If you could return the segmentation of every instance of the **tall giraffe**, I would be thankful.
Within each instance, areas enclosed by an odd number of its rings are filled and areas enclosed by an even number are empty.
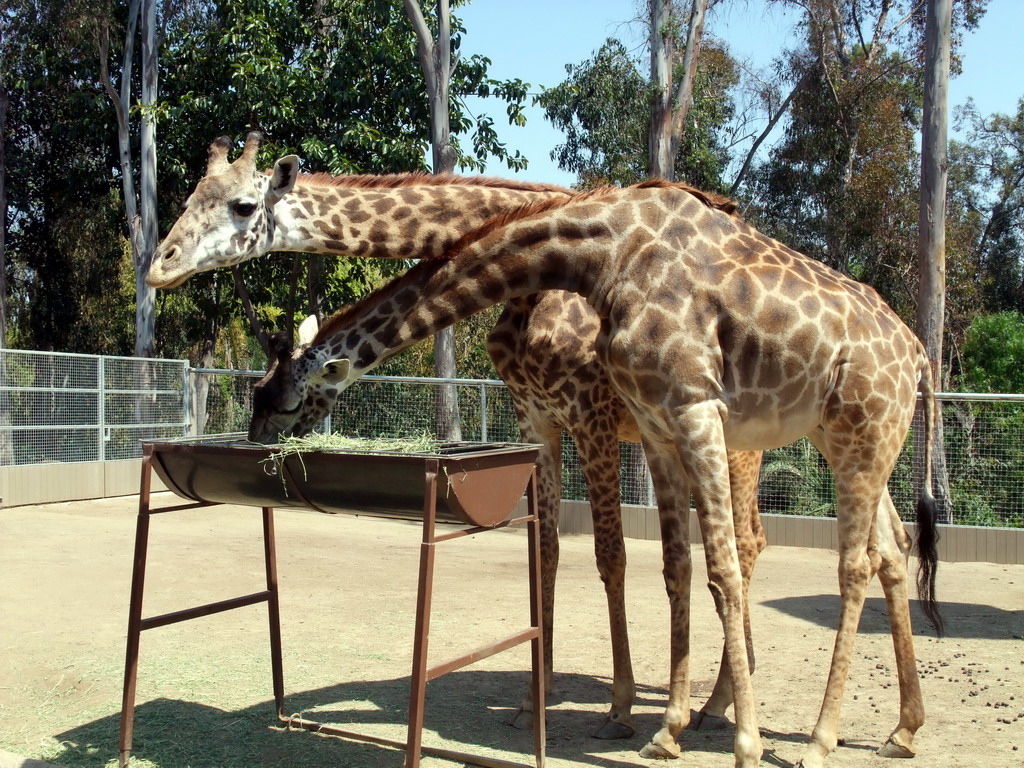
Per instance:
[[[250,134],[240,158],[228,163],[229,140],[221,137],[210,145],[207,172],[185,204],[185,209],[157,250],[147,281],[156,288],[176,287],[195,272],[230,265],[276,250],[386,258],[400,256],[441,257],[459,238],[497,215],[546,200],[567,200],[576,193],[561,187],[491,179],[413,174],[382,176],[301,175],[294,155],[279,159],[269,174],[255,170],[259,134]],[[541,519],[542,581],[546,680],[551,691],[553,616],[558,553],[558,527],[561,492],[561,432],[567,430],[577,446],[591,504],[597,566],[607,593],[613,666],[612,703],[608,715],[593,733],[600,738],[626,738],[633,734],[631,711],[635,695],[626,621],[624,584],[626,556],[621,523],[618,440],[640,442],[636,423],[615,392],[595,352],[600,319],[578,294],[553,291],[514,299],[507,304],[488,340],[488,351],[513,398],[523,440],[542,445],[538,461],[538,503]],[[757,509],[756,491],[761,453],[737,452],[729,457],[737,503],[735,526],[746,588],[756,558],[766,544]],[[723,663],[713,692],[693,722],[696,727],[719,727],[732,700],[727,664]],[[676,569],[677,531],[664,531],[666,577],[677,581],[690,576]],[[319,419],[301,420],[302,429],[311,428]],[[747,618],[748,656],[754,661]]]
[[[690,487],[694,489],[711,590],[724,627],[736,716],[735,763],[743,768],[757,765],[762,752],[744,643],[742,578],[734,537],[727,449],[758,450],[784,445],[806,434],[830,463],[836,477],[839,544],[840,620],[823,704],[800,765],[817,768],[837,745],[840,706],[868,581],[878,572],[889,610],[900,688],[900,720],[879,752],[890,757],[914,755],[913,738],[925,716],[916,668],[906,582],[910,543],[886,487],[921,393],[928,436],[932,431],[935,405],[928,358],[920,342],[873,290],[771,240],[688,188],[653,181],[629,188],[553,200],[499,217],[457,242],[446,260],[424,261],[379,291],[331,318],[310,341],[291,352],[283,348],[256,390],[250,436],[268,439],[325,408],[349,384],[385,359],[455,321],[499,302],[551,289],[579,292],[603,320],[596,353],[637,423],[650,463],[664,529],[679,524],[680,505],[673,503]],[[642,753],[648,756],[678,755],[677,736],[689,719],[688,644],[676,637],[683,652],[671,660],[669,701],[662,727]],[[942,631],[935,598],[935,503],[928,482],[918,503],[920,587],[925,612]],[[684,620],[673,632],[687,628],[686,594],[676,597]],[[931,450],[927,448],[925,477],[930,478]]]

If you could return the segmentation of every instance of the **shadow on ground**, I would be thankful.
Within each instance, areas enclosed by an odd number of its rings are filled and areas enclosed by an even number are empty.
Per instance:
[[[161,698],[136,706],[131,764],[178,768],[250,768],[261,765],[288,768],[335,765],[351,768],[401,768],[405,754],[395,749],[288,728],[277,721],[271,701],[238,711],[226,711],[193,702]],[[528,674],[519,672],[467,671],[450,674],[428,684],[425,731],[436,733],[449,749],[534,765],[532,733],[510,727],[516,711],[508,706],[527,690]],[[547,756],[583,766],[636,766],[648,763],[636,753],[660,727],[660,709],[665,703],[665,691],[648,688],[638,690],[637,707],[658,707],[657,712],[635,714],[636,734],[629,740],[608,742],[588,736],[598,724],[608,696],[608,680],[595,677],[569,674],[558,676],[558,690],[550,698],[547,725]],[[407,677],[381,681],[356,681],[290,695],[285,700],[286,713],[372,735],[405,740],[409,682]],[[69,768],[102,766],[118,759],[120,714],[114,714],[58,734],[64,751],[52,760]],[[711,733],[686,732],[679,741],[693,757],[702,752],[731,754],[734,732],[731,728]],[[802,743],[806,735],[765,732],[765,736]]]
[[[982,604],[944,602],[939,600],[939,608],[945,623],[945,637],[953,639],[1024,639],[1024,610],[1006,610]],[[762,601],[762,605],[827,628],[837,628],[841,602],[837,594],[822,594],[811,596],[798,596]],[[866,600],[859,628],[861,634],[889,634],[890,630],[887,607],[884,598],[874,597]],[[921,610],[919,601],[911,599],[911,613],[915,634],[935,637],[935,632]]]

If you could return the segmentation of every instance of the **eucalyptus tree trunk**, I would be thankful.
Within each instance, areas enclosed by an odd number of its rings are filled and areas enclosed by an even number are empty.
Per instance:
[[[134,253],[136,288],[136,332],[135,355],[139,357],[153,357],[155,353],[155,289],[146,284],[145,278],[158,242],[157,198],[156,189],[156,116],[151,110],[156,103],[158,92],[158,77],[156,31],[156,0],[141,0],[142,44],[141,120],[140,143],[140,191],[141,235],[140,249]]]
[[[0,384],[7,385],[6,359],[3,352],[6,347],[7,295],[5,238],[7,215],[5,139],[6,135],[6,117],[9,103],[5,83],[0,72]],[[13,464],[13,449],[10,431],[6,428],[11,425],[11,409],[10,396],[6,390],[0,388],[0,466]]]
[[[678,18],[673,8],[672,0],[651,0],[650,7],[651,80],[655,89],[649,136],[649,176],[675,180],[675,165],[681,138],[692,99],[693,85],[702,37],[707,0],[692,0],[686,44],[682,65],[682,80],[673,88],[678,31]]]
[[[132,86],[137,34],[141,20],[143,29],[142,62],[142,105],[152,104],[157,98],[157,65],[155,0],[130,0],[129,4],[120,77],[120,89],[115,89],[108,68],[109,30],[105,23],[99,32],[100,79],[114,108],[118,130],[119,164],[126,218],[136,280],[136,332],[135,355],[141,357],[153,357],[155,348],[155,290],[145,284],[145,276],[157,243],[155,119],[151,114],[143,113],[140,137],[140,192],[136,190],[129,118],[132,100]]]
[[[942,387],[941,367],[945,296],[945,205],[947,181],[948,84],[950,60],[951,0],[928,0],[926,10],[926,49],[924,105],[922,129],[922,156],[919,224],[919,277],[917,331],[930,358],[936,390]],[[940,522],[952,522],[948,473],[945,458],[941,410],[936,419],[936,428],[933,437],[933,491],[939,504]],[[923,466],[918,460],[915,464],[915,479],[923,482]],[[916,445],[923,446],[923,440],[916,440]]]
[[[451,69],[450,12],[448,0],[436,0],[437,38],[433,37],[424,17],[418,0],[404,0],[406,12],[416,34],[418,59],[427,85],[431,125],[432,165],[434,174],[449,173],[455,169],[456,153],[450,141],[449,105],[449,88]],[[462,440],[461,427],[456,388],[452,385],[441,385],[437,392],[438,437],[444,440]],[[452,380],[456,375],[454,348],[454,327],[448,327],[434,336],[435,376]]]
[[[9,102],[6,87],[2,73],[0,73],[0,350],[6,347],[7,300],[6,261],[5,240],[7,216],[5,140],[6,138],[6,119]]]

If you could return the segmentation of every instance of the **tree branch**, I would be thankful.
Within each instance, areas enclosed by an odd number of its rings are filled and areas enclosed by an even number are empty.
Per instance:
[[[236,292],[243,306],[244,312],[256,337],[265,353],[269,355],[269,341],[265,331],[256,313],[242,275],[240,265],[236,264],[231,267]]]
[[[805,74],[800,78],[786,97],[780,104],[778,110],[771,118],[765,128],[755,140],[746,156],[743,164],[729,190],[729,195],[734,195],[747,172],[756,152],[786,111],[793,98],[809,77],[806,71]]]

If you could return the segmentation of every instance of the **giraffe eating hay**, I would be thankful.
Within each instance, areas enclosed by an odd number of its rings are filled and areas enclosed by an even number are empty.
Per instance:
[[[664,530],[679,524],[680,505],[674,503],[688,484],[694,489],[710,584],[724,628],[736,717],[735,763],[743,768],[757,765],[761,752],[744,643],[742,581],[733,528],[727,449],[762,450],[808,436],[834,469],[837,491],[841,615],[824,701],[800,765],[817,768],[837,745],[839,709],[867,584],[878,572],[889,608],[900,690],[900,720],[880,752],[886,756],[910,756],[924,713],[914,653],[906,584],[906,559],[910,546],[886,486],[921,392],[926,424],[926,479],[931,477],[930,435],[935,415],[929,363],[921,343],[872,290],[773,241],[684,187],[653,181],[630,188],[552,200],[499,217],[454,244],[449,259],[421,262],[404,276],[330,319],[307,344],[279,356],[258,388],[250,435],[265,439],[294,426],[296,414],[307,416],[381,361],[463,317],[500,302],[546,290],[569,290],[583,295],[602,319],[597,354],[637,423],[651,466]],[[646,756],[672,756],[679,753],[676,737],[688,721],[688,648],[674,640],[670,694],[662,728],[643,751]],[[927,483],[918,506],[921,599],[926,613],[941,630],[935,597],[934,501]],[[688,617],[685,593],[672,606]]]
[[[230,265],[277,250],[387,258],[401,256],[435,257],[443,255],[460,237],[498,214],[543,201],[569,198],[576,193],[560,187],[487,179],[415,174],[377,177],[301,175],[294,155],[279,159],[269,175],[254,168],[259,136],[251,133],[240,158],[229,164],[227,157],[231,142],[224,137],[210,144],[207,172],[185,204],[185,210],[160,245],[147,278],[151,285],[168,288],[179,284],[195,272]],[[541,517],[542,578],[546,680],[551,691],[553,606],[558,554],[558,525],[561,490],[561,430],[568,430],[577,445],[591,503],[596,560],[607,593],[613,664],[612,703],[608,716],[594,734],[604,739],[632,736],[631,710],[635,692],[628,643],[624,594],[625,554],[619,502],[618,439],[640,441],[635,421],[613,389],[594,349],[601,321],[578,294],[552,291],[510,300],[488,340],[488,351],[512,395],[524,440],[542,444],[538,465],[538,501]],[[737,502],[735,527],[746,588],[756,557],[766,544],[755,504],[760,452],[736,452],[729,456]],[[681,525],[663,530],[667,578],[675,595],[690,573],[676,552],[687,546]],[[722,721],[732,698],[727,664],[722,665],[713,693],[694,721],[707,728]],[[300,422],[299,432],[312,427],[316,418]],[[754,660],[747,626],[748,655]]]

